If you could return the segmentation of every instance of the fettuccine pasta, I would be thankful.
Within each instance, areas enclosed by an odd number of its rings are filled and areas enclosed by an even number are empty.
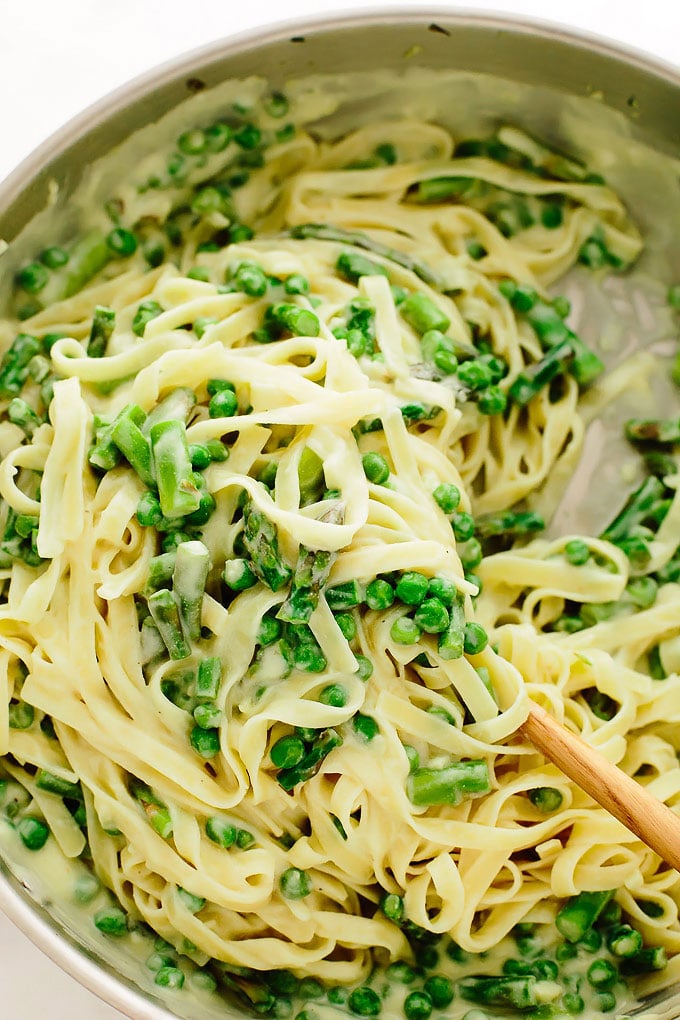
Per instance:
[[[84,859],[116,902],[94,917],[103,932],[120,935],[131,919],[145,922],[179,957],[213,973],[265,1010],[257,974],[278,971],[363,990],[350,1009],[371,1012],[365,989],[376,967],[414,959],[442,938],[466,957],[548,928],[577,948],[601,913],[641,934],[633,954],[608,950],[617,981],[646,969],[626,962],[680,951],[679,876],[519,736],[530,697],[672,807],[680,803],[677,551],[680,535],[677,475],[652,475],[648,501],[629,527],[618,520],[605,535],[546,538],[536,507],[549,479],[571,474],[582,449],[581,393],[597,383],[603,364],[567,324],[568,304],[547,290],[579,261],[601,272],[625,270],[640,253],[641,239],[617,195],[578,164],[509,127],[484,143],[456,138],[434,123],[387,121],[369,125],[330,144],[282,122],[283,96],[254,114],[237,111],[187,132],[159,172],[122,181],[101,222],[67,249],[48,248],[18,274],[18,326],[0,367],[2,540],[0,627],[0,742],[17,836],[31,850],[53,839],[67,859]],[[601,901],[580,937],[564,936],[563,905],[585,891]],[[568,984],[526,971],[528,1006],[568,1001]],[[520,1008],[502,992],[462,981],[462,1002]]]

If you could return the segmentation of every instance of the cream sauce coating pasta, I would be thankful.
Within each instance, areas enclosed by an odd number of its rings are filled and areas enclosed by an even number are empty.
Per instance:
[[[2,564],[0,745],[9,775],[23,784],[64,855],[78,858],[87,844],[95,872],[124,908],[194,960],[262,970],[286,968],[333,983],[360,983],[378,962],[409,958],[408,934],[380,909],[385,894],[401,896],[408,921],[475,954],[492,949],[521,922],[550,921],[563,900],[582,890],[612,890],[647,940],[678,953],[680,880],[653,854],[518,735],[531,697],[673,807],[680,801],[677,584],[662,585],[655,602],[569,633],[555,626],[570,606],[610,604],[624,598],[632,572],[624,551],[602,538],[586,537],[587,563],[574,566],[564,551],[572,536],[501,542],[470,571],[449,513],[431,495],[443,484],[459,488],[458,513],[478,518],[528,504],[554,472],[577,458],[583,439],[579,382],[568,372],[523,405],[487,415],[454,374],[431,371],[419,327],[401,308],[406,295],[421,295],[442,314],[453,347],[503,359],[502,391],[545,354],[538,336],[497,284],[507,279],[542,295],[574,265],[584,244],[595,235],[626,265],[640,252],[640,238],[618,197],[603,183],[552,178],[481,155],[456,155],[458,140],[435,124],[385,121],[328,143],[301,132],[272,146],[235,199],[239,219],[254,226],[254,237],[205,247],[206,223],[188,225],[175,257],[149,270],[139,255],[109,267],[84,290],[49,304],[22,323],[21,332],[40,338],[58,333],[48,352],[54,387],[48,415],[30,436],[4,422],[0,488],[5,514],[35,519],[37,565],[18,558]],[[141,524],[137,509],[149,487],[123,455],[105,472],[88,460],[98,430],[132,404],[147,415],[182,387],[196,395],[184,430],[189,448],[221,441],[230,453],[199,472],[213,507],[206,520],[182,534],[208,550],[210,565],[198,636],[178,660],[161,647],[149,610],[149,573],[173,527]],[[244,590],[225,588],[224,567],[243,560],[249,513],[269,522],[291,576],[310,550],[328,565],[303,637],[323,666],[314,668],[284,640],[263,642],[263,621],[278,621],[290,592],[258,578]],[[400,640],[400,621],[414,610],[398,598],[374,608],[362,598],[342,615],[328,593],[382,579],[394,590],[408,573],[446,580],[465,619],[484,626],[490,642],[451,658],[437,635],[419,627],[413,644]],[[559,204],[561,220],[546,226],[539,216],[513,234],[475,197],[419,203],[418,187],[447,178],[476,182],[480,192]],[[475,760],[488,769],[489,790],[448,803],[413,803],[409,784],[416,753],[423,772]],[[302,781],[287,790],[271,755],[277,741],[297,733],[334,734],[339,740]],[[218,659],[222,680],[211,702],[220,749],[207,760],[191,741],[197,703],[191,687],[203,660]],[[86,825],[35,781],[40,769],[82,788]],[[668,562],[678,545],[679,500],[675,498],[651,548],[655,571]],[[319,329],[263,334],[274,304],[311,314]],[[96,307],[113,309],[116,321],[102,358],[87,352]],[[366,236],[379,247],[369,253],[346,241],[299,233],[307,224],[324,224]],[[210,411],[210,380],[228,380],[239,404],[229,417]],[[224,849],[208,834],[215,817],[252,837],[242,848]],[[349,318],[362,310],[369,315],[372,349],[353,354]],[[233,284],[236,266],[259,266],[269,289],[253,295]],[[368,257],[375,271],[350,280],[337,270],[339,255]],[[393,165],[353,166],[386,142],[399,154]],[[527,795],[543,787],[559,791],[560,807],[544,814]],[[311,457],[322,473],[314,498],[305,495],[303,462]],[[307,876],[309,891],[297,899],[285,894],[290,869]],[[645,657],[659,645],[669,676],[651,679]],[[24,729],[12,725],[12,705],[31,706],[34,722]],[[164,191],[134,201],[161,218]],[[140,333],[134,320],[143,301],[159,308]],[[593,693],[616,705],[608,719],[594,711]],[[374,454],[388,478],[371,480],[365,457]],[[285,280],[300,277],[309,287],[285,294]],[[355,722],[367,717],[377,724],[370,740]],[[209,214],[211,232],[224,228],[224,213]],[[435,269],[440,284],[423,279],[419,264]],[[638,906],[650,900],[662,908],[651,917]],[[416,406],[428,412],[415,421],[403,409]],[[201,901],[195,910],[178,889]]]

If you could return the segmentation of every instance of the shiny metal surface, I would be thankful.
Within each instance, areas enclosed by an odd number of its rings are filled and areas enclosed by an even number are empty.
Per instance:
[[[453,13],[440,8],[357,14],[312,22],[286,24],[220,42],[167,64],[136,80],[84,112],[45,143],[0,186],[0,236],[11,242],[43,204],[51,178],[58,181],[67,194],[77,187],[83,168],[129,135],[169,111],[198,87],[210,87],[230,78],[265,73],[277,88],[291,76],[361,70],[378,66],[398,70],[409,61],[428,68],[449,68],[486,73],[528,84],[546,86],[572,96],[589,97],[626,116],[632,136],[680,159],[680,72],[630,51],[539,24],[465,12]],[[180,1013],[161,1003],[153,990],[140,991],[130,977],[122,977],[111,953],[107,963],[91,948],[84,948],[77,933],[63,929],[50,916],[45,899],[27,876],[15,877],[0,859],[0,908],[52,959],[93,992],[134,1020],[191,1020],[209,1015],[187,1001],[173,1000]],[[663,995],[654,1004],[654,1020],[676,1020],[680,1015],[680,993]]]

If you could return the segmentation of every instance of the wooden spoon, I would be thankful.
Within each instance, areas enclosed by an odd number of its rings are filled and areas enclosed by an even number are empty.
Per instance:
[[[670,865],[680,872],[680,816],[653,795],[581,738],[560,724],[537,704],[530,702],[529,717],[519,729],[531,743],[566,775]]]

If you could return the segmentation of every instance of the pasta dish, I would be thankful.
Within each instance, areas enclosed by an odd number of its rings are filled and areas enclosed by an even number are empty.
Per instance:
[[[284,1017],[299,999],[309,1020],[322,1005],[377,1016],[396,987],[398,1014],[417,1020],[445,1011],[451,1017],[600,1015],[626,1002],[629,979],[671,981],[680,944],[679,875],[540,755],[519,733],[531,698],[673,807],[680,796],[680,708],[678,422],[634,418],[626,426],[642,477],[599,535],[545,533],[550,515],[582,452],[586,406],[603,406],[628,384],[631,368],[605,374],[601,353],[578,335],[558,283],[572,269],[601,276],[627,271],[641,252],[642,238],[617,193],[579,161],[506,124],[485,138],[456,137],[435,123],[385,119],[323,142],[298,123],[285,95],[263,93],[256,107],[230,106],[219,119],[188,127],[148,170],[129,170],[91,228],[62,246],[47,241],[17,273],[13,312],[2,324],[0,463],[1,526],[0,699],[1,808],[14,840],[38,856],[50,848],[85,866],[73,888],[105,938],[121,938],[141,924],[157,941],[146,962],[158,985],[178,989],[189,979],[207,994],[229,991],[258,1012]]]

